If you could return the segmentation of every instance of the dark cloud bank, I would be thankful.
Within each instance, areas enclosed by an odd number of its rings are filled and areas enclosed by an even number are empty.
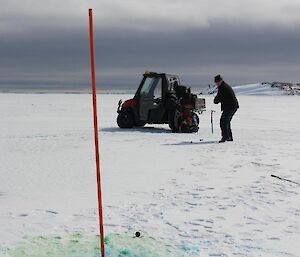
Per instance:
[[[206,28],[162,32],[118,29],[112,28],[99,29],[95,30],[97,74],[98,85],[105,87],[120,87],[135,88],[144,70],[150,70],[180,74],[185,84],[196,85],[205,85],[212,82],[212,77],[217,73],[222,73],[229,83],[236,84],[264,81],[284,81],[299,82],[300,54],[300,32],[298,27],[282,28],[269,26],[255,27],[248,25],[231,25],[219,22],[212,24]],[[71,30],[39,28],[27,33],[21,33],[14,35],[2,35],[0,39],[0,88],[45,87],[67,87],[71,88],[86,87],[90,85],[89,35],[87,26],[86,29]]]

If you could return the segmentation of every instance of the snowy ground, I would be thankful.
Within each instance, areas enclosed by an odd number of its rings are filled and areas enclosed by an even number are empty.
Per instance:
[[[156,248],[166,257],[164,245],[171,256],[268,256],[273,257],[300,256],[300,186],[272,178],[271,173],[300,183],[300,97],[276,96],[239,96],[240,108],[233,121],[234,142],[217,144],[220,134],[218,126],[219,106],[212,106],[212,97],[206,97],[209,110],[201,116],[201,128],[198,134],[172,134],[165,125],[148,126],[140,129],[121,130],[115,125],[117,100],[132,97],[127,95],[108,95],[98,95],[100,117],[105,231],[117,245],[127,240],[129,249],[136,241],[140,246]],[[96,188],[91,103],[91,95],[41,94],[0,94],[0,256],[97,256],[88,253],[88,248],[95,247],[90,236],[98,234]],[[81,243],[79,248],[85,252],[77,255],[73,249],[60,255],[53,245],[65,238],[72,238],[70,242],[79,242],[83,237],[86,243]],[[215,135],[210,132],[210,109],[218,110],[215,114]],[[143,237],[139,239],[131,239],[135,231],[140,231]],[[26,247],[32,249],[34,245],[36,253],[25,255]],[[137,256],[126,253],[110,256]],[[122,239],[113,239],[118,233]],[[41,238],[47,242],[38,243]]]

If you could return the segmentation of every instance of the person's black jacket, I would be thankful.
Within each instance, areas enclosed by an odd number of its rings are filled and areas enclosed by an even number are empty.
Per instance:
[[[214,103],[216,104],[221,103],[221,111],[228,110],[238,109],[239,107],[238,101],[233,90],[229,85],[224,82],[221,82],[223,83],[219,86],[217,95],[216,96],[214,99]]]

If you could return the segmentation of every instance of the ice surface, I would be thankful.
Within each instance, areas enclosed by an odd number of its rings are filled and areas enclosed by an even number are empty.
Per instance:
[[[128,99],[132,95],[98,95],[100,117],[101,159],[104,205],[105,233],[115,239],[113,250],[121,244],[116,234],[129,246],[128,251],[133,252],[139,247],[130,243],[135,232],[139,230],[146,241],[131,241],[141,243],[142,249],[147,250],[151,240],[161,250],[158,255],[168,248],[173,250],[172,256],[249,256],[299,257],[300,227],[300,186],[270,177],[271,173],[300,183],[300,102],[298,97],[280,96],[238,96],[240,107],[232,122],[235,142],[222,144],[215,143],[220,137],[218,122],[220,115],[219,106],[212,105],[212,96],[207,97],[207,110],[200,118],[201,122],[199,134],[172,134],[166,125],[148,125],[144,128],[120,130],[116,124],[116,109],[119,98]],[[73,254],[63,256],[81,256],[82,250],[87,249],[83,256],[93,256],[98,232],[96,181],[95,173],[91,95],[36,94],[0,94],[0,240],[1,256],[19,256],[20,248],[33,249],[37,252],[49,251],[49,256],[62,256],[64,251]],[[214,114],[215,134],[211,134],[210,109],[218,110]],[[78,239],[79,248],[70,243],[70,239],[77,234],[81,235]],[[51,254],[52,249],[56,249],[56,254]],[[42,245],[44,238],[47,243]],[[53,248],[57,241],[58,247]]]

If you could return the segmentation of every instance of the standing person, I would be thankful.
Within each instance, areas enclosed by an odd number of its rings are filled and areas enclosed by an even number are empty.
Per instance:
[[[222,113],[220,120],[220,126],[222,133],[222,137],[219,143],[223,143],[226,141],[233,141],[232,133],[231,128],[231,124],[230,124],[233,117],[239,107],[238,101],[232,88],[228,84],[224,82],[223,78],[219,75],[217,75],[214,79],[216,84],[218,88],[218,92],[215,98],[214,99],[214,103],[216,104],[221,103],[221,107]]]

